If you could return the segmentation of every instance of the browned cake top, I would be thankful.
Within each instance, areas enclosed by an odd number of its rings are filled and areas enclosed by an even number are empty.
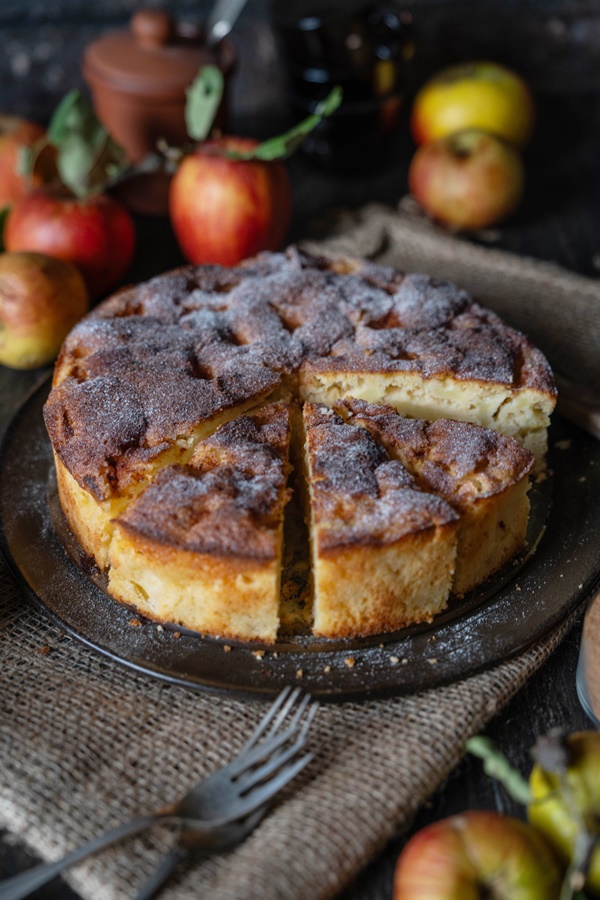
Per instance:
[[[421,491],[413,478],[399,461],[390,459],[388,454],[367,431],[347,424],[329,408],[305,403],[304,411],[313,517],[318,533],[319,550],[325,550],[360,544],[383,545],[430,528],[456,522],[457,515],[444,500]]]
[[[135,468],[202,422],[239,403],[262,399],[284,379],[303,367],[323,371],[415,372],[426,378],[450,375],[459,379],[500,382],[516,390],[529,387],[554,396],[553,378],[545,358],[527,339],[453,285],[365,262],[332,263],[291,250],[284,254],[266,254],[230,270],[215,266],[183,268],[113,296],[83,319],[67,338],[56,368],[55,385],[44,414],[55,451],[78,481],[100,500],[124,488],[135,475]]]
[[[425,421],[405,418],[388,406],[350,399],[335,404],[335,408],[345,420],[364,428],[387,448],[393,457],[399,459],[415,477],[423,489],[438,493],[458,509],[465,508],[476,499],[488,497],[501,492],[531,472],[534,462],[534,456],[513,439],[478,425],[442,418],[431,424]]]
[[[160,472],[154,482],[117,521],[127,531],[163,545],[193,552],[269,561],[277,556],[278,534],[288,493],[286,488],[290,426],[290,415],[288,406],[278,404],[266,407],[255,415],[241,417],[220,427],[214,436],[199,444],[188,466],[172,466]]]

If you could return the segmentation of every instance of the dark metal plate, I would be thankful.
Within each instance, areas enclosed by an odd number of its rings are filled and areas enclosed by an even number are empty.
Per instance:
[[[25,589],[60,626],[88,645],[138,671],[190,687],[244,693],[272,694],[288,683],[297,682],[322,699],[348,699],[417,691],[461,678],[518,653],[543,636],[575,609],[600,576],[600,444],[559,418],[551,430],[551,477],[534,488],[529,538],[536,552],[523,554],[498,575],[427,625],[369,639],[330,642],[296,638],[258,652],[256,646],[234,645],[225,650],[225,642],[157,626],[109,597],[102,589],[102,576],[82,557],[64,521],[52,485],[52,455],[41,413],[49,387],[45,383],[26,400],[7,431],[0,455],[0,548]]]

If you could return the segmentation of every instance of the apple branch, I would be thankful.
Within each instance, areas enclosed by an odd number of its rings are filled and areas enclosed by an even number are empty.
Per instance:
[[[501,783],[511,798],[525,805],[531,802],[532,798],[531,792],[527,782],[498,749],[491,740],[482,736],[475,736],[466,742],[465,746],[468,752],[482,760],[484,772]]]

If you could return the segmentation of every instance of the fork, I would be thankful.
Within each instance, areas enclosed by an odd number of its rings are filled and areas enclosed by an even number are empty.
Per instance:
[[[233,832],[224,830],[233,823],[256,815],[255,826],[266,810],[268,804],[312,759],[312,753],[301,754],[305,746],[308,730],[317,708],[311,697],[299,689],[287,687],[281,692],[238,755],[229,763],[192,787],[183,797],[168,806],[126,822],[77,848],[58,861],[39,865],[0,883],[0,900],[20,900],[78,862],[126,837],[139,833],[160,820],[180,820],[194,830],[196,843],[219,849],[218,838],[232,837]]]
[[[149,900],[156,895],[176,869],[191,856],[204,856],[235,847],[244,840],[267,812],[264,804],[249,818],[236,821],[223,829],[222,833],[216,834],[213,846],[208,845],[204,834],[198,834],[195,823],[182,816],[177,840],[136,896],[134,900]],[[309,695],[304,694],[288,727],[290,734],[298,737],[286,748],[283,744],[281,751],[273,753],[269,763],[253,770],[247,770],[245,791],[269,776],[298,752],[297,747],[304,743],[308,729],[317,708],[316,704],[309,706],[311,699]],[[261,723],[268,738],[278,732],[281,719],[285,719],[301,692],[297,687],[288,697],[287,703],[272,720]],[[240,759],[253,750],[257,740],[255,732],[240,752]],[[257,764],[264,756],[264,743],[256,748]],[[227,803],[226,797],[211,798],[210,802]],[[205,791],[207,786],[205,781],[200,787]],[[193,791],[188,794],[188,800],[192,800]]]

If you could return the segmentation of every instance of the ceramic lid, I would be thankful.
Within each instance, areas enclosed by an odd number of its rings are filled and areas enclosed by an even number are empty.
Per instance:
[[[106,34],[87,48],[84,58],[84,64],[88,73],[118,89],[127,93],[165,97],[179,95],[193,80],[202,64],[217,64],[226,73],[233,63],[232,47],[224,42],[216,48],[208,48],[202,44],[202,34],[200,29],[194,26],[179,24],[164,10],[141,10],[132,17],[129,29]]]

